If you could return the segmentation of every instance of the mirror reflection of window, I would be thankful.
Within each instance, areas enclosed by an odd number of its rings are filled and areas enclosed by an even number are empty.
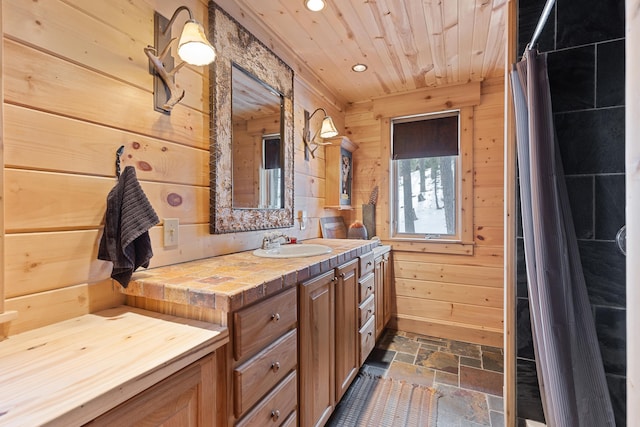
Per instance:
[[[283,154],[281,142],[282,104],[282,95],[234,63],[232,69],[232,110],[232,207],[238,209],[281,209],[284,205],[282,171]]]
[[[280,135],[276,134],[277,135],[265,135],[263,138],[263,167],[266,169],[276,169],[282,167],[282,160],[280,142],[281,142]]]
[[[282,202],[282,188],[283,184],[282,177],[282,155],[280,134],[274,135],[267,135],[263,137],[262,145],[263,149],[263,162],[261,171],[260,194],[260,200],[259,207],[265,209],[279,209],[283,207]]]

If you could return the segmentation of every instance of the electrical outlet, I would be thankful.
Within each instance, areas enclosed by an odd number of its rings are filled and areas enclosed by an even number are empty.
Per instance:
[[[179,242],[179,219],[175,218],[165,218],[163,222],[164,238],[164,247],[171,247],[178,246]]]
[[[305,230],[307,221],[307,212],[303,210],[299,211],[298,212],[298,218],[300,229],[301,230]]]

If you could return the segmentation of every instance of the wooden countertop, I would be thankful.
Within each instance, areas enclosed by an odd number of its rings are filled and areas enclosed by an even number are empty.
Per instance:
[[[389,253],[391,250],[391,246],[389,245],[381,245],[379,246],[374,248],[374,256],[377,257],[386,253]]]
[[[228,342],[228,329],[216,325],[155,313],[123,306],[79,317],[9,337],[0,343],[0,426],[10,425],[21,426],[53,425],[66,426],[84,424],[220,347]]]
[[[327,245],[334,250],[329,254],[308,257],[279,259],[257,257],[252,254],[253,250],[135,272],[127,288],[121,290],[127,295],[144,297],[152,299],[231,312],[290,286],[322,273],[372,250],[379,245],[379,241],[342,239],[310,239],[299,244],[312,243]]]

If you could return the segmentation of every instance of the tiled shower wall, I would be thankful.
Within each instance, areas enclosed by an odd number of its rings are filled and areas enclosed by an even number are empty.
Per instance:
[[[560,148],[584,273],[594,316],[610,392],[618,426],[624,426],[626,421],[626,400],[625,256],[618,250],[615,240],[617,232],[625,223],[625,128],[624,70],[625,64],[624,15],[625,9],[624,0],[558,0],[538,41],[539,52],[548,52],[548,68],[556,132]],[[517,418],[544,421],[537,382],[529,315],[521,228],[518,233],[518,305]],[[519,40],[518,55],[523,52],[532,35],[546,0],[519,0],[518,12]]]

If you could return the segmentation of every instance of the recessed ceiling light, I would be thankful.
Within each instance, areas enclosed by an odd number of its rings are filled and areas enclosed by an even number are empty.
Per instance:
[[[322,10],[325,6],[325,4],[324,0],[305,0],[305,7],[309,10],[314,12]]]
[[[367,65],[360,63],[359,63],[352,66],[352,70],[355,72],[363,72],[367,70]]]

